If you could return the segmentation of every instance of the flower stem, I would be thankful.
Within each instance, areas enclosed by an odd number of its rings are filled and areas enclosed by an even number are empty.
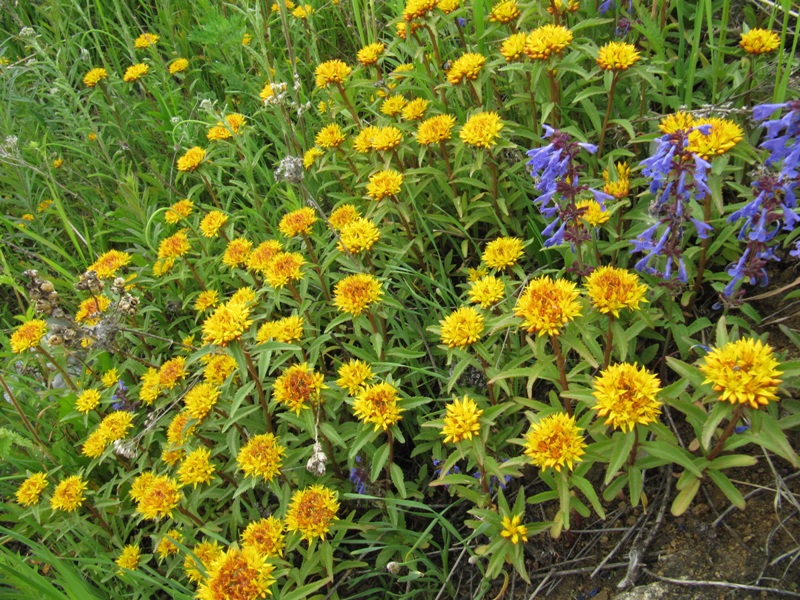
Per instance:
[[[535,93],[533,86],[533,83],[531,75],[529,71],[525,71],[526,78],[527,80],[530,99],[533,128],[534,133],[538,135],[539,130],[539,126],[537,112],[536,108]]]
[[[737,405],[729,422],[725,429],[717,441],[710,454],[706,457],[708,461],[712,461],[718,457],[722,450],[725,442],[732,435],[745,407],[744,403]]]
[[[106,532],[110,538],[115,537],[111,529],[106,521],[96,507],[91,504],[87,503],[86,505],[89,510],[102,527]]]
[[[560,346],[557,335],[550,335],[551,344],[556,358],[556,362],[559,372],[562,394],[567,391],[568,387],[567,377],[565,367],[565,359]],[[570,400],[564,396],[562,399],[565,410],[568,415],[572,416],[572,409]]]
[[[195,280],[204,292],[206,289],[206,287],[200,278],[196,270],[186,256],[183,256],[183,258],[190,270]]]
[[[51,354],[50,354],[40,345],[35,349],[39,352],[54,365],[55,368],[60,372],[66,383],[72,390],[77,392],[78,388],[71,378],[67,372],[54,358]]]
[[[361,129],[362,125],[360,120],[353,106],[350,101],[346,95],[345,91],[341,83],[337,82],[336,81],[336,85],[339,90],[342,97],[352,116],[354,121],[359,129]]]
[[[614,321],[614,316],[610,312],[608,315],[608,327],[606,335],[605,344],[604,358],[603,363],[603,369],[606,369],[609,365],[610,361],[613,342],[613,331],[612,329]]]
[[[4,390],[9,401],[11,402],[24,425],[38,445],[43,454],[48,457],[51,461],[56,462],[55,459],[41,439],[33,427],[30,421],[22,410],[20,405],[0,372],[0,384]]]
[[[207,190],[212,198],[213,202],[214,202],[215,206],[221,210],[222,208],[220,203],[209,181],[203,173],[198,173],[205,185]]]
[[[553,127],[558,129],[560,121],[560,86],[555,76],[555,70],[546,69],[547,76],[550,84],[550,90],[551,102],[553,103],[552,118]]]
[[[612,108],[613,106],[613,101],[619,76],[619,71],[613,70],[612,80],[608,97],[606,112],[604,118],[600,134],[597,153],[596,155],[598,159],[601,157],[605,138]]]
[[[241,343],[240,346],[246,361],[248,370],[255,384],[258,394],[260,403],[263,411],[267,429],[268,432],[273,432],[274,430],[270,413],[269,412],[263,387],[249,352]]]
[[[491,492],[488,484],[488,480],[484,465],[482,460],[476,460],[480,475],[480,482],[483,490],[487,497],[489,505],[489,510],[494,510],[494,505],[491,496]]]

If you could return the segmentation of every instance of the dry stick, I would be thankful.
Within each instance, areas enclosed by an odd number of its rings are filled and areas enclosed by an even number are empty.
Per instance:
[[[558,341],[557,335],[550,335],[551,344],[555,355],[560,378],[560,382],[562,394],[568,391],[568,385],[565,368],[565,359]],[[569,398],[564,397],[563,400],[565,410],[568,415],[572,416],[572,409],[571,402]]]
[[[790,591],[777,588],[757,586],[720,581],[687,580],[665,577],[657,574],[645,568],[643,570],[647,575],[664,582],[680,585],[710,587],[718,587],[767,593],[767,592],[791,597],[800,598],[800,593]]]
[[[264,391],[263,386],[259,378],[250,354],[241,344],[241,348],[246,361],[248,370],[256,386],[260,402],[264,415],[268,432],[273,432],[274,430],[271,417],[268,408]]]
[[[22,410],[13,393],[0,372],[0,385],[2,385],[7,397],[11,402],[26,428],[40,447],[41,450],[51,461],[56,462],[53,456],[47,447],[43,442]]]

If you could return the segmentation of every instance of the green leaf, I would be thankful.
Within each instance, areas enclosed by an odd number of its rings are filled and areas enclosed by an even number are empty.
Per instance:
[[[725,495],[730,500],[731,504],[740,509],[744,511],[746,503],[744,498],[727,476],[719,471],[712,469],[708,469],[707,474],[709,477]]]
[[[703,427],[701,441],[702,449],[708,450],[717,428],[721,421],[727,417],[729,418],[733,410],[733,405],[726,402],[716,402]]]
[[[591,483],[583,477],[573,476],[570,481],[576,488],[578,488],[589,501],[597,514],[601,519],[605,519],[606,516],[595,490]]]
[[[645,441],[640,444],[649,454],[681,466],[693,474],[697,477],[702,477],[702,472],[693,462],[694,457],[685,450],[666,443]]]
[[[629,456],[635,440],[635,432],[632,430],[626,434],[621,432],[615,433],[612,439],[614,443],[605,478],[604,485],[609,485],[619,471],[623,464]]]
[[[762,411],[761,416],[761,423],[758,431],[751,430],[738,435],[742,438],[759,445],[771,451],[785,459],[796,468],[800,467],[800,460],[781,429],[777,421],[768,413]]]
[[[377,481],[382,471],[388,460],[389,452],[389,447],[388,443],[383,443],[373,455],[370,473],[370,478],[373,482]]]
[[[631,465],[628,470],[628,480],[631,506],[638,506],[643,489],[643,477],[642,470],[635,465]]]
[[[719,471],[731,468],[747,467],[756,465],[758,461],[756,457],[748,455],[728,455],[715,458],[709,465],[709,469],[713,469]]]
[[[674,516],[680,516],[685,513],[691,503],[699,490],[701,482],[699,478],[692,476],[690,480],[682,490],[678,494],[672,504],[671,509],[671,514]]]
[[[390,468],[390,473],[392,481],[400,494],[402,498],[407,498],[407,493],[405,485],[404,477],[402,469],[395,463],[393,463]]]
[[[705,377],[699,369],[675,358],[671,357],[667,357],[667,362],[671,369],[682,377],[687,379],[696,388],[702,387]]]

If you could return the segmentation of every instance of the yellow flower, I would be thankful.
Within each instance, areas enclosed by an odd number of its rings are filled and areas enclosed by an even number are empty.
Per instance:
[[[83,83],[88,87],[95,87],[99,81],[107,78],[108,76],[106,69],[102,68],[93,68],[84,76]]]
[[[190,417],[187,412],[183,411],[174,416],[167,430],[167,439],[170,444],[176,445],[180,445],[189,439],[196,429],[196,425],[189,425]]]
[[[291,281],[296,281],[302,279],[302,272],[301,268],[305,261],[302,255],[298,253],[279,252],[271,260],[264,275],[267,282],[274,288],[281,288]]]
[[[137,543],[132,545],[126,545],[115,561],[116,564],[122,569],[128,569],[132,570],[138,568],[140,557],[140,549]]]
[[[580,0],[553,0],[556,10],[563,13],[570,12],[576,12],[580,7]],[[553,13],[553,6],[549,5],[547,8],[547,12],[552,15]]]
[[[110,305],[110,299],[105,296],[97,296],[85,300],[81,302],[76,313],[75,318],[76,322],[85,322],[90,326],[96,324],[98,320],[97,316],[103,313]],[[12,341],[13,344],[13,336]]]
[[[209,356],[203,371],[203,376],[206,381],[213,385],[219,386],[223,384],[230,374],[236,370],[237,366],[236,360],[231,356],[223,354],[208,355]]]
[[[219,296],[217,290],[206,290],[201,292],[195,301],[194,308],[197,312],[202,312],[217,305]]]
[[[385,169],[370,176],[367,188],[367,196],[376,201],[382,200],[383,198],[396,196],[400,192],[403,181],[403,175],[398,171],[391,169]]]
[[[479,420],[484,411],[478,409],[476,402],[472,399],[465,395],[461,400],[456,399],[446,406],[446,415],[444,418],[444,426],[441,433],[445,438],[443,443],[457,443],[463,440],[471,440],[473,436],[479,435],[481,426]]]
[[[644,368],[637,369],[636,365],[622,363],[606,367],[593,381],[593,395],[596,400],[595,409],[600,417],[606,417],[605,424],[620,429],[624,432],[631,431],[637,423],[646,425],[656,420],[661,410],[661,403],[656,396],[661,391],[659,378]]]
[[[132,257],[129,253],[113,250],[109,250],[98,257],[95,262],[88,267],[87,271],[94,270],[97,275],[101,279],[114,277],[119,269],[127,265],[130,261]]]
[[[281,220],[279,224],[279,230],[288,237],[311,234],[313,224],[317,222],[318,218],[314,209],[310,207],[305,207],[286,214]]]
[[[485,276],[473,282],[469,290],[469,301],[481,306],[479,307],[486,309],[503,299],[505,292],[505,285],[501,280],[493,276]]]
[[[97,134],[93,132],[90,132],[87,137],[87,138],[89,142],[93,142],[97,140]]]
[[[604,314],[612,314],[618,318],[620,309],[626,308],[637,310],[647,291],[647,285],[639,285],[639,279],[637,275],[626,270],[610,266],[601,266],[593,271],[586,279],[587,294],[598,311]]]
[[[197,583],[206,580],[205,574],[200,571],[201,565],[204,572],[208,572],[216,559],[224,554],[223,550],[216,541],[205,541],[198,544],[194,547],[192,552],[196,559],[190,555],[187,555],[184,562],[184,569],[186,574],[190,581]]]
[[[629,195],[630,189],[630,180],[631,168],[626,162],[619,162],[615,164],[617,175],[617,181],[612,181],[608,168],[603,171],[604,186],[603,192],[613,196],[619,200]]]
[[[100,457],[103,453],[108,445],[109,442],[102,431],[97,430],[88,436],[81,449],[81,453],[82,455],[92,459]]]
[[[398,407],[398,390],[387,381],[363,387],[359,392],[353,404],[354,415],[365,424],[371,423],[375,425],[375,432],[381,429],[384,431],[402,419],[400,414],[404,410]]]
[[[336,382],[339,387],[347,389],[349,394],[353,395],[363,387],[365,382],[373,378],[373,373],[369,364],[359,360],[352,359],[347,363],[341,365],[338,371],[339,377]]]
[[[447,73],[447,79],[449,83],[454,85],[462,82],[463,79],[475,80],[486,61],[485,57],[478,53],[465,53],[453,62],[451,67]]]
[[[381,283],[373,276],[369,274],[354,274],[346,277],[337,283],[334,288],[334,305],[342,312],[350,313],[354,316],[358,316],[370,305],[380,300],[382,295]]]
[[[197,484],[211,483],[216,468],[210,462],[210,450],[202,446],[188,454],[180,466],[177,473],[178,478],[181,484],[185,486],[191,484],[196,488]]]
[[[440,321],[442,343],[446,344],[450,348],[458,347],[465,348],[473,344],[479,340],[481,335],[484,330],[484,318],[477,310],[471,307],[461,307]]]
[[[84,494],[88,484],[79,476],[71,476],[64,479],[58,484],[53,493],[50,500],[50,505],[52,510],[61,510],[67,512],[73,512],[82,505],[85,499]]]
[[[364,154],[373,149],[372,140],[376,133],[380,131],[378,127],[372,126],[365,126],[354,139],[353,144],[354,150],[359,153]]]
[[[248,270],[255,271],[262,274],[266,273],[272,260],[283,248],[282,244],[276,240],[268,240],[263,242],[250,253],[247,259],[247,266]]]
[[[395,96],[391,96],[383,101],[380,108],[380,112],[388,116],[394,116],[402,112],[407,103],[406,99],[402,96],[396,94]]]
[[[159,36],[154,34],[148,33],[143,33],[135,40],[134,45],[134,49],[145,49],[151,46],[156,44],[159,40]]]
[[[500,533],[501,537],[507,538],[511,543],[517,545],[520,541],[524,542],[528,542],[527,534],[527,530],[526,526],[522,525],[522,515],[514,515],[513,517],[503,516],[501,524],[503,528]]]
[[[299,532],[302,538],[309,542],[318,537],[323,541],[328,532],[339,508],[336,492],[321,485],[313,485],[303,490],[294,491],[286,516],[286,527],[289,532]]]
[[[402,111],[402,118],[407,121],[421,120],[430,104],[430,101],[420,98],[416,98],[406,104]]]
[[[287,10],[292,10],[294,9],[296,5],[290,0],[285,0],[284,5],[285,6]],[[276,2],[271,5],[271,11],[274,12],[279,12],[280,8],[277,2]]]
[[[186,361],[185,357],[177,357],[164,362],[159,369],[159,386],[168,389],[172,389],[177,385],[178,381],[185,378],[187,374],[185,366]]]
[[[612,41],[599,48],[598,55],[596,61],[599,67],[604,70],[622,71],[626,70],[634,64],[641,58],[639,53],[633,44],[622,42]]]
[[[476,282],[484,277],[488,275],[488,271],[485,267],[478,268],[468,268],[468,281],[472,283]]]
[[[528,35],[524,33],[516,33],[511,35],[502,43],[500,51],[507,62],[510,62],[518,60],[524,55]]]
[[[31,506],[39,502],[42,492],[47,488],[49,484],[46,478],[48,476],[43,472],[37,472],[25,479],[16,490],[15,495],[17,503],[26,507]]]
[[[523,326],[529,333],[538,332],[540,337],[546,334],[554,336],[559,334],[564,325],[580,315],[581,306],[578,301],[579,293],[574,283],[562,279],[554,280],[547,275],[531,280],[519,298],[514,311],[515,315],[523,318]]]
[[[244,116],[238,113],[233,113],[225,117],[225,122],[217,122],[216,126],[210,128],[207,134],[207,140],[225,140],[241,133],[243,128],[246,124],[246,120]]]
[[[461,0],[438,0],[437,7],[445,14],[449,14],[457,9],[461,7]]]
[[[306,4],[298,7],[291,14],[296,18],[301,19],[307,19],[307,17],[312,15],[315,11],[311,5]]]
[[[168,69],[170,74],[174,74],[185,71],[189,67],[189,63],[187,59],[183,58],[179,58],[170,63]]]
[[[738,124],[726,119],[713,117],[694,120],[695,129],[689,132],[687,149],[707,160],[723,154],[732,148],[743,139],[743,130]],[[709,135],[704,135],[697,127],[711,124],[711,130]]]
[[[198,421],[204,420],[216,404],[219,398],[221,392],[219,388],[207,382],[194,385],[183,397],[186,412],[194,419]]]
[[[324,152],[318,148],[314,147],[304,153],[303,160],[304,169],[309,169],[315,163],[316,159],[323,156]]]
[[[170,447],[163,449],[161,456],[161,460],[165,463],[171,466],[174,466],[180,462],[184,458],[186,454],[183,449],[177,449]]]
[[[218,233],[220,228],[227,222],[228,216],[219,211],[211,211],[205,215],[201,221],[199,226],[201,233],[204,237],[211,238],[215,237]]]
[[[195,146],[186,151],[183,156],[180,157],[177,162],[177,170],[184,172],[193,171],[197,169],[205,159],[206,152],[202,147]]]
[[[371,249],[376,242],[380,239],[381,235],[380,231],[374,223],[368,219],[364,218],[357,218],[343,227],[339,236],[341,240],[337,244],[337,249],[341,252],[349,252],[356,255]]]
[[[321,402],[321,389],[328,389],[324,384],[324,376],[309,368],[307,363],[293,365],[284,371],[275,381],[273,385],[273,395],[276,401],[284,404],[298,415],[302,410],[315,406]]]
[[[594,200],[590,199],[577,202],[575,206],[581,219],[585,221],[592,227],[596,227],[606,222],[610,219],[610,214],[604,207]]]
[[[342,84],[347,76],[351,73],[351,68],[340,60],[330,60],[317,65],[315,72],[316,82],[316,87],[320,88],[324,88],[333,83],[338,84]]]
[[[395,127],[391,126],[379,128],[375,131],[371,139],[371,148],[378,151],[384,151],[394,149],[402,142],[403,138],[402,132]]]
[[[26,213],[22,215],[21,219],[25,221],[33,221],[35,218],[33,214],[29,213]]]
[[[329,124],[321,129],[315,137],[315,143],[316,145],[326,149],[338,148],[345,140],[345,136],[337,124]]]
[[[282,520],[272,515],[264,519],[249,523],[242,533],[240,537],[243,548],[252,547],[267,558],[282,556],[285,544],[284,531],[285,525]]]
[[[180,487],[175,480],[165,476],[160,476],[150,472],[139,476],[132,486],[130,494],[137,502],[136,511],[146,520],[154,520],[170,516],[182,498]],[[135,483],[142,478],[147,478],[136,489],[137,497],[133,496]]]
[[[143,63],[139,63],[128,67],[123,77],[123,81],[127,83],[131,83],[137,81],[149,71],[149,65]]]
[[[252,242],[243,238],[235,238],[227,244],[222,260],[225,265],[232,269],[238,266],[242,266],[246,265],[252,246]]]
[[[749,54],[761,54],[775,51],[780,45],[780,38],[774,31],[756,28],[741,34],[740,46]]]
[[[525,52],[531,58],[537,60],[546,60],[553,54],[560,54],[563,49],[573,40],[573,32],[565,27],[560,25],[548,24],[533,30],[529,35],[526,43]]]
[[[375,64],[385,49],[385,45],[381,43],[372,43],[360,49],[357,54],[357,59],[362,65],[366,66]]]
[[[515,237],[500,237],[488,243],[482,255],[482,259],[489,267],[501,270],[511,266],[515,265],[523,254],[523,241]]]
[[[335,231],[339,231],[349,223],[361,217],[359,212],[355,206],[350,204],[345,204],[335,209],[331,214],[329,218],[329,222],[331,226]]]
[[[177,258],[182,256],[189,252],[190,246],[187,234],[187,230],[183,229],[175,234],[166,238],[160,242],[158,250],[158,259]]]
[[[250,309],[245,303],[228,302],[217,307],[213,313],[204,322],[202,326],[204,343],[225,346],[230,342],[239,338],[253,322],[249,319]]]
[[[112,412],[105,416],[99,425],[97,431],[102,433],[105,439],[110,442],[116,441],[124,438],[133,425],[133,413],[122,410]]]
[[[170,556],[178,553],[178,548],[175,542],[183,542],[183,536],[177,529],[171,529],[161,538],[156,548],[156,552],[160,559],[162,560]]]
[[[249,46],[252,40],[252,36],[249,33],[245,32],[242,38],[241,45],[243,46]]]
[[[29,349],[38,347],[47,330],[47,323],[43,320],[34,319],[27,322],[22,325],[11,335],[10,342],[12,352],[17,354]]]
[[[231,545],[226,552],[217,557],[208,569],[208,578],[200,583],[196,597],[200,600],[254,600],[262,598],[271,593],[270,588],[275,581],[272,573],[275,567],[267,562],[265,557],[252,547],[241,550]]]
[[[462,128],[460,134],[461,140],[468,144],[476,147],[489,148],[497,144],[496,140],[503,125],[503,124],[498,114],[493,112],[481,112],[470,117]]]
[[[411,21],[414,19],[422,18],[436,7],[436,0],[407,0],[406,4],[403,11],[403,19],[406,21]]]
[[[533,424],[525,437],[525,453],[530,459],[533,464],[541,469],[552,467],[559,472],[565,466],[572,470],[575,462],[582,462],[581,458],[585,451],[586,444],[582,435],[582,429],[577,426],[573,417],[563,413],[554,413],[544,418],[538,423]]]
[[[489,16],[490,21],[506,24],[519,17],[520,11],[516,0],[500,0],[492,9]]]
[[[695,124],[695,118],[689,113],[680,111],[673,114],[668,115],[661,120],[658,126],[662,133],[669,134],[677,132],[679,130],[684,130],[692,128]]]
[[[288,317],[264,323],[260,328],[256,338],[258,343],[264,343],[272,339],[284,343],[290,343],[301,340],[303,336],[303,327],[304,319],[296,314]]]
[[[707,354],[699,368],[706,377],[703,383],[711,383],[714,391],[719,394],[718,400],[738,404],[747,404],[755,409],[777,400],[777,387],[781,383],[779,365],[773,354],[771,346],[753,338],[745,338],[734,342],[730,342],[719,348],[714,348]]]
[[[187,199],[179,201],[171,206],[166,212],[164,218],[167,223],[174,224],[187,217],[191,214],[194,205],[192,201]]]
[[[37,212],[41,213],[45,211],[53,204],[53,200],[51,199],[46,199],[44,200],[38,204],[37,208]]]
[[[452,129],[456,121],[455,117],[448,115],[438,115],[425,120],[420,123],[417,130],[416,137],[417,142],[421,145],[428,145],[442,142],[450,139],[452,135]]]
[[[270,433],[252,436],[248,441],[239,451],[237,458],[237,464],[247,477],[261,477],[267,482],[272,480],[279,472],[286,449],[278,443],[274,435]]]
[[[141,386],[139,394],[140,400],[146,405],[152,404],[157,398],[161,390],[159,381],[160,377],[158,370],[154,368],[150,368],[141,378]]]

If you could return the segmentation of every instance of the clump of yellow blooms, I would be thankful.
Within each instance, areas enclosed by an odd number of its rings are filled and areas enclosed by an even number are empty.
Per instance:
[[[548,276],[542,276],[531,280],[519,297],[514,311],[515,315],[523,318],[522,326],[530,333],[538,332],[539,336],[549,335],[553,336],[558,335],[566,324],[580,315],[581,307],[578,298],[580,294],[574,283],[561,279],[554,280]]]
[[[479,74],[481,69],[487,60],[483,55],[476,53],[466,53],[454,61],[447,74],[447,78],[448,82],[454,85],[460,83],[463,79],[475,80]]]
[[[471,307],[461,307],[440,321],[441,335],[442,343],[446,345],[450,348],[464,348],[478,342],[484,330],[484,316],[478,311]]]
[[[629,68],[638,61],[641,57],[633,44],[622,42],[610,41],[599,49],[596,61],[599,67],[604,70],[623,71]]]
[[[452,129],[456,122],[455,116],[447,115],[438,115],[425,120],[420,123],[417,130],[416,137],[417,142],[421,145],[427,145],[436,144],[450,139],[452,135]]]
[[[353,404],[354,415],[365,424],[374,424],[374,431],[382,430],[386,431],[390,427],[402,419],[400,414],[404,410],[398,406],[398,390],[388,382],[382,382],[366,386],[359,391]]]
[[[177,169],[182,172],[196,171],[205,159],[206,155],[206,151],[202,147],[195,146],[186,151],[177,161]]]
[[[490,21],[504,24],[509,23],[519,17],[520,13],[519,7],[516,0],[502,0],[494,5],[489,16]]]
[[[525,453],[534,465],[542,469],[553,467],[558,472],[565,466],[572,470],[575,463],[580,462],[585,452],[586,444],[582,434],[582,430],[575,422],[575,418],[564,413],[554,413],[533,424],[525,437]]]
[[[740,46],[749,54],[760,54],[772,52],[778,49],[780,45],[780,38],[776,32],[758,28],[754,28],[746,32],[741,34]]]
[[[151,46],[156,44],[160,39],[158,35],[152,34],[147,32],[140,35],[134,42],[134,49],[145,49]]]
[[[462,141],[469,145],[487,149],[496,145],[499,134],[504,126],[498,114],[494,112],[481,112],[471,116],[462,128],[459,135]]]
[[[385,49],[385,45],[382,43],[372,43],[360,49],[357,54],[357,60],[364,66],[372,65],[376,63]]]
[[[315,144],[321,148],[330,149],[339,147],[345,140],[345,136],[340,127],[336,124],[329,124],[321,129],[315,137]]]
[[[573,32],[564,26],[559,25],[547,24],[533,30],[528,36],[525,48],[525,52],[531,59],[538,60],[547,60],[551,55],[559,54],[570,44],[573,39]]]
[[[444,420],[444,426],[440,434],[444,436],[444,443],[457,443],[464,440],[470,440],[479,434],[481,428],[479,419],[484,411],[479,409],[476,402],[471,398],[465,395],[462,400],[456,399],[447,405]]]
[[[324,540],[339,509],[336,492],[321,485],[313,485],[308,488],[294,492],[286,516],[286,529],[290,532],[299,532],[302,538],[309,542],[316,538]]]
[[[753,338],[744,338],[733,342],[729,342],[718,348],[714,348],[707,354],[699,368],[706,377],[704,383],[711,383],[714,391],[719,395],[719,400],[733,404],[745,404],[755,409],[778,400],[777,389],[781,382],[779,364],[775,357],[771,346]]]
[[[643,301],[648,286],[639,283],[639,279],[637,275],[626,270],[611,266],[601,266],[594,270],[586,280],[587,293],[593,305],[603,314],[611,314],[615,317],[619,317],[619,311],[625,308],[636,310]]]
[[[515,265],[523,254],[523,241],[515,237],[500,237],[488,243],[482,255],[482,260],[488,267],[501,270]]]
[[[83,83],[88,87],[94,87],[102,80],[107,78],[108,76],[106,69],[102,68],[93,68],[84,76]]]
[[[353,359],[339,367],[338,371],[339,377],[335,383],[340,387],[346,389],[350,395],[354,395],[363,387],[365,383],[373,378],[373,373],[371,367],[366,363],[357,359]]]
[[[128,67],[123,77],[123,81],[127,83],[132,83],[138,80],[149,72],[149,65],[143,63],[139,63]]]
[[[605,423],[623,431],[631,431],[637,423],[646,425],[656,420],[660,412],[661,402],[656,398],[661,389],[659,379],[645,368],[626,363],[608,366],[594,380],[593,385],[594,389],[593,394],[596,400],[595,409],[600,417],[606,417]]]
[[[317,66],[315,71],[316,83],[316,87],[320,88],[324,88],[332,84],[342,84],[352,69],[341,60],[336,59],[324,62]]]
[[[313,225],[317,222],[318,218],[314,209],[310,207],[305,207],[292,211],[283,216],[279,224],[279,230],[288,237],[311,234]]]
[[[13,353],[20,353],[26,350],[37,347],[43,338],[47,330],[47,325],[44,320],[34,319],[25,323],[16,330],[12,335],[10,341],[11,349]]]
[[[280,445],[274,435],[269,433],[253,436],[240,450],[237,456],[238,467],[249,477],[259,477],[268,482],[272,480],[279,473],[285,451],[284,447]]]

